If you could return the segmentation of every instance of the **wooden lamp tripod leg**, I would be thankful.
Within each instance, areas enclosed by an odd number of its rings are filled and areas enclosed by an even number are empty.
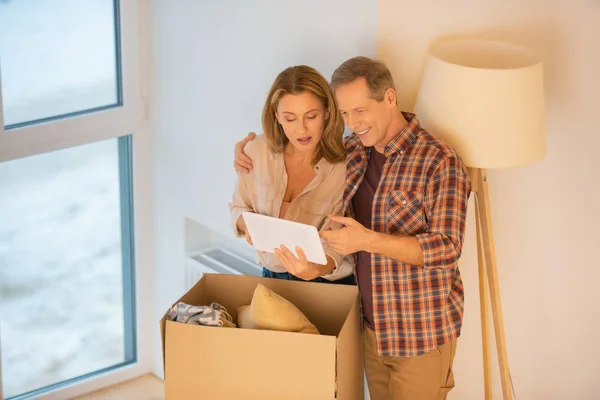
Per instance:
[[[484,352],[484,378],[486,399],[491,398],[491,377],[489,351],[489,343],[487,295],[485,288],[485,275],[487,280],[491,301],[492,315],[499,363],[503,396],[503,400],[512,400],[512,395],[506,345],[498,279],[494,242],[493,237],[487,178],[483,169],[473,169],[471,176],[474,181],[477,226],[482,236],[478,234],[478,257],[480,272],[479,276],[481,297],[482,333]],[[485,264],[485,271],[482,265]],[[483,252],[483,261],[481,255]]]
[[[481,226],[478,199],[475,195],[475,202],[477,245],[478,267],[481,323],[482,333],[482,346],[484,377],[485,400],[492,400],[492,380],[491,367],[490,344],[489,317],[489,300],[487,286],[487,277],[484,260],[481,233]]]

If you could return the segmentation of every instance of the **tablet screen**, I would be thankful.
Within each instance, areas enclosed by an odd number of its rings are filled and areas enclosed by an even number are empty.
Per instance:
[[[274,249],[284,245],[297,257],[296,246],[300,247],[304,252],[308,261],[320,264],[324,266],[327,262],[323,246],[316,227],[310,225],[273,217],[263,215],[251,212],[243,212],[242,215],[255,249],[270,253],[274,253]]]

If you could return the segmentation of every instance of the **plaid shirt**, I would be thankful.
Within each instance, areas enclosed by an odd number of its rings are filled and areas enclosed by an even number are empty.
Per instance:
[[[417,238],[424,255],[424,266],[418,267],[377,254],[371,254],[374,322],[379,356],[418,356],[460,336],[464,304],[463,286],[457,263],[462,249],[468,200],[471,188],[469,174],[456,152],[446,144],[425,131],[414,114],[403,113],[409,124],[385,148],[386,162],[373,200],[371,227],[374,231],[392,235],[411,235]],[[346,138],[347,158],[347,177],[343,207],[344,215],[354,218],[351,201],[364,177],[372,149],[364,147],[355,133]]]

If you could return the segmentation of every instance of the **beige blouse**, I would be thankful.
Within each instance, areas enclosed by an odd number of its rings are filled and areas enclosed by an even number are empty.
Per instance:
[[[287,177],[283,154],[274,154],[269,150],[266,137],[259,135],[245,146],[244,151],[253,161],[253,170],[247,174],[238,174],[236,189],[229,204],[234,232],[239,237],[245,236],[237,228],[236,224],[243,211],[252,211],[265,215],[279,217],[298,222],[313,225],[320,231],[330,228],[339,229],[341,225],[332,223],[327,217],[327,215],[341,215],[342,201],[346,177],[345,162],[333,164],[322,158],[314,167],[316,175],[303,191],[287,205],[287,211],[280,216],[283,200],[287,187]],[[353,273],[354,263],[352,256],[344,257],[324,245],[325,253],[334,260],[336,266],[332,272],[322,277],[330,280],[341,279]],[[257,262],[274,272],[286,272],[285,268],[279,261],[274,254],[257,252]]]

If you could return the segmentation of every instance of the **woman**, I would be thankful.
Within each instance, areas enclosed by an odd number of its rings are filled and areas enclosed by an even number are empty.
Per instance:
[[[278,75],[269,92],[263,109],[262,122],[264,133],[246,145],[244,151],[252,160],[254,168],[247,174],[238,174],[237,184],[230,207],[235,234],[240,237],[245,235],[248,242],[252,244],[241,213],[249,211],[312,225],[320,230],[337,229],[326,217],[341,214],[342,200],[345,183],[345,161],[346,153],[342,139],[344,127],[334,96],[326,79],[316,70],[307,66],[295,66],[286,69]],[[275,254],[258,253],[264,277],[349,284],[355,284],[353,273],[353,260],[332,251],[325,245],[327,264],[323,265],[308,262],[300,248],[297,257],[284,246],[275,250]]]

